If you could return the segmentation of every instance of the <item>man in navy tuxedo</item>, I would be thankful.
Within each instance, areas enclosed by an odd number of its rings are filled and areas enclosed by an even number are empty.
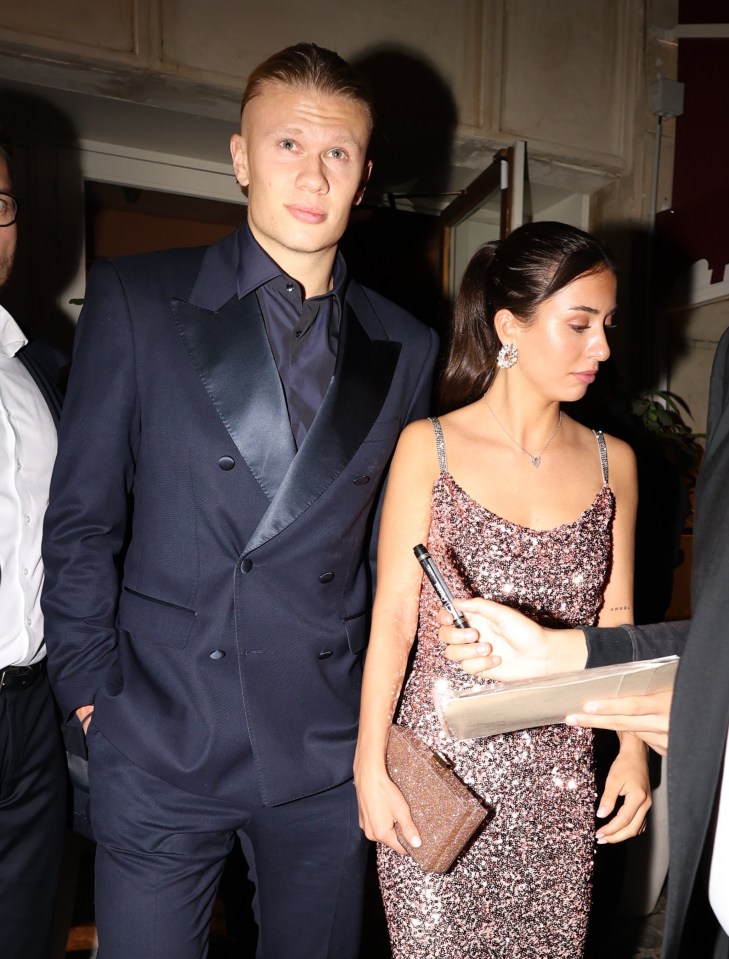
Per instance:
[[[358,954],[365,850],[351,778],[363,651],[367,640],[372,581],[369,553],[384,474],[400,429],[427,412],[437,337],[401,309],[350,279],[337,247],[353,205],[361,201],[370,171],[367,152],[373,117],[370,99],[351,69],[337,55],[307,43],[277,53],[253,72],[243,97],[240,132],[230,140],[235,176],[248,197],[247,224],[235,234],[207,248],[170,251],[102,263],[92,269],[77,338],[44,541],[47,571],[44,598],[51,677],[64,714],[75,714],[87,731],[93,828],[97,839],[97,926],[104,959],[197,959],[205,954],[209,922],[222,865],[237,832],[256,888],[254,908],[260,930],[258,956],[267,959],[346,959]]]

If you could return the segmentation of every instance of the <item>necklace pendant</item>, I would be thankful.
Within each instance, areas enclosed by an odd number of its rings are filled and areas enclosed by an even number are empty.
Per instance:
[[[540,467],[541,459],[541,455],[539,456],[535,456],[531,457],[531,462],[534,468],[537,469]]]

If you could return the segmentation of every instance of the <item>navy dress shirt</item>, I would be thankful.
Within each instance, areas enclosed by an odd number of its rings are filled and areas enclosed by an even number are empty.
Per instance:
[[[300,285],[283,271],[257,242],[246,223],[240,233],[240,255],[237,279],[238,297],[242,298],[255,290],[263,316],[268,339],[284,390],[292,432],[297,448],[301,446],[325,395],[334,372],[341,322],[341,306],[347,281],[347,272],[343,257],[338,252],[334,263],[332,291],[304,299]]]

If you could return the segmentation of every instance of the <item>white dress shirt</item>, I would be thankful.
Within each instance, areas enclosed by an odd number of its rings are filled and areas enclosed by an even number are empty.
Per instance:
[[[28,341],[10,314],[0,305],[0,667],[32,665],[45,657],[43,622],[40,600],[43,577],[41,550],[43,520],[48,501],[50,479],[57,446],[56,429],[46,402],[23,364],[14,356]]]
[[[729,935],[729,744],[726,744],[723,777],[719,798],[718,812],[710,872],[709,895],[711,906],[725,932]]]

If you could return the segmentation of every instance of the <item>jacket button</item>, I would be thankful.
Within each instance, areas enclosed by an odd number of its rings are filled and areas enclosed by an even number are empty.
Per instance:
[[[335,578],[335,574],[330,571],[324,573],[319,576],[320,583],[325,584],[331,582]]]
[[[209,658],[213,660],[220,660],[224,659],[226,655],[225,651],[217,649],[213,651],[209,654]]]
[[[333,653],[332,650],[323,650],[325,651],[321,651],[318,655],[318,660],[323,660],[328,658],[332,656]]]
[[[370,478],[368,475],[362,475],[357,478],[353,481],[355,485],[359,486],[363,486],[370,482]]]
[[[240,564],[240,568],[243,573],[247,573],[251,571],[253,567],[253,562],[248,558],[244,558]]]
[[[231,457],[226,455],[221,457],[218,461],[218,465],[221,470],[228,471],[233,469],[235,465],[235,460]]]

